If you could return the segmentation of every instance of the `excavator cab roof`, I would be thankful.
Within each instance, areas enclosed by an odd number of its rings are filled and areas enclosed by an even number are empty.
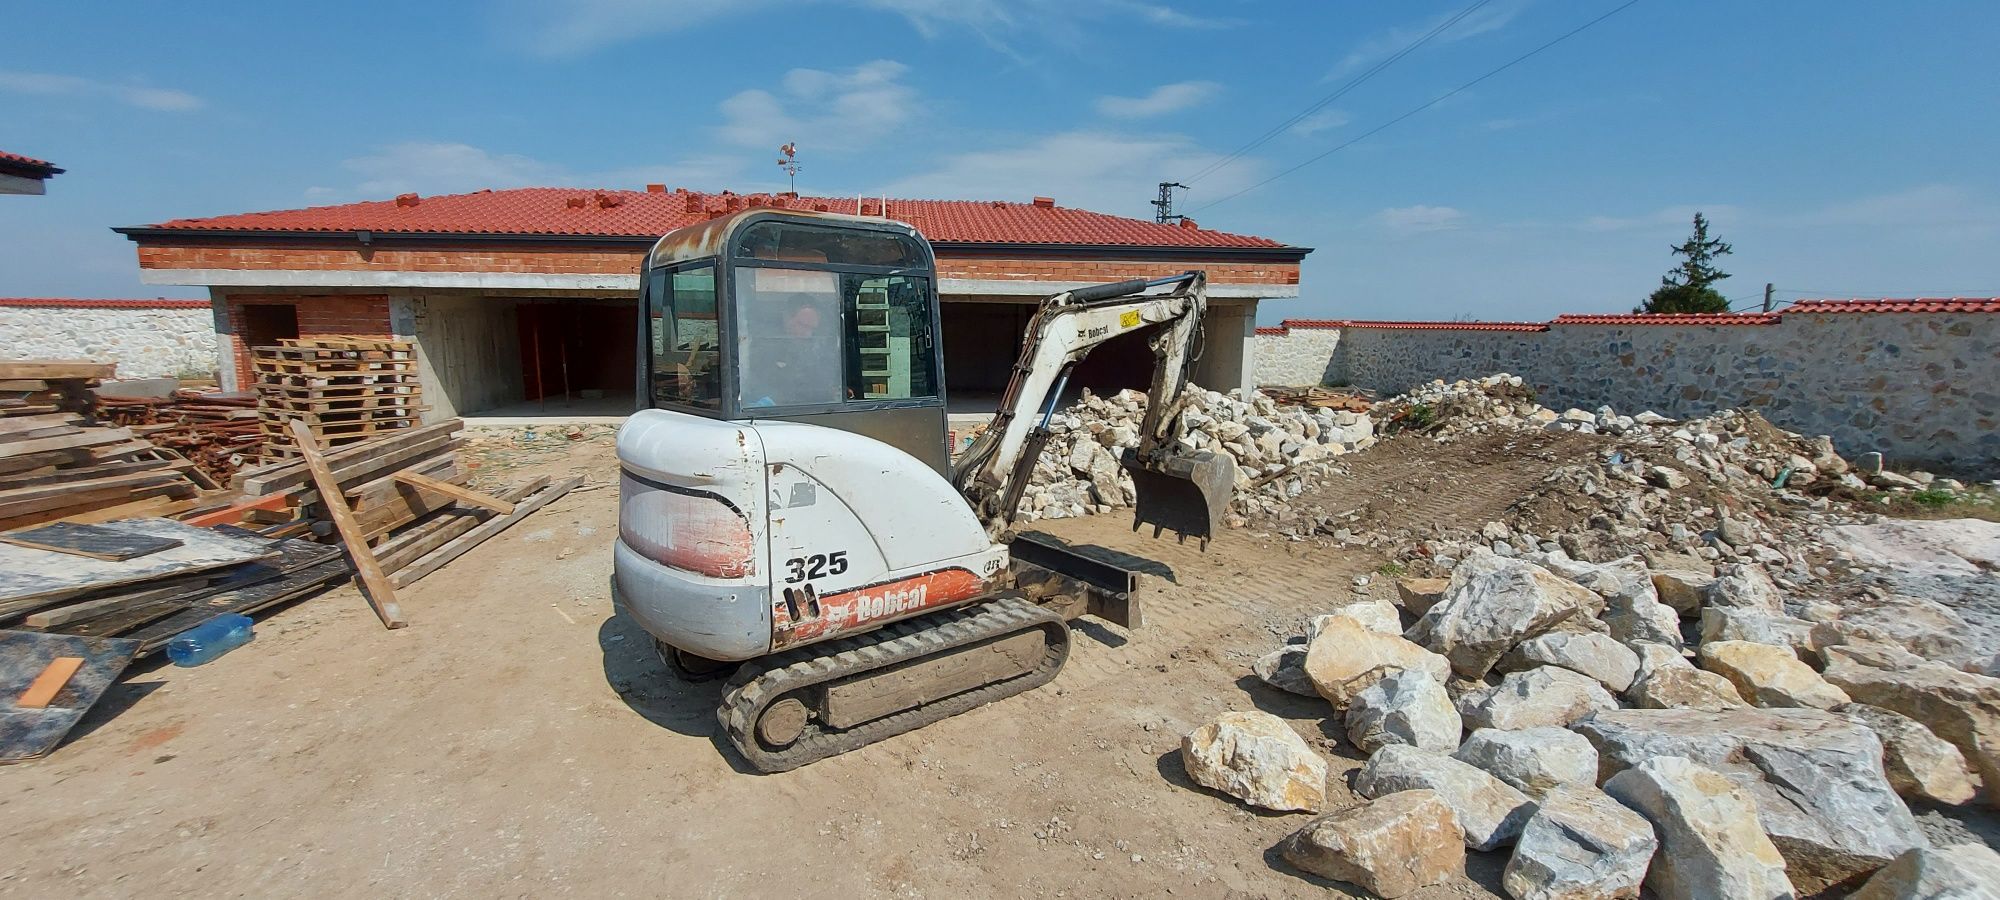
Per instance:
[[[642,390],[657,406],[733,420],[782,419],[838,428],[877,437],[945,471],[944,395],[934,259],[928,242],[909,224],[884,219],[766,208],[749,210],[678,230],[661,238],[649,252],[642,287],[642,354],[650,357]]]

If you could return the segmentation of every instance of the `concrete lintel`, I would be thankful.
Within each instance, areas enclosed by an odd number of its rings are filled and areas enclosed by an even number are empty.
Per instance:
[[[45,180],[8,174],[0,174],[0,194],[42,195],[46,193]]]
[[[610,290],[638,292],[639,280],[637,273],[551,274],[484,272],[430,272],[363,270],[246,270],[224,269],[141,269],[142,284],[197,285],[216,287],[353,287],[376,288],[460,288],[522,290]]]
[[[938,291],[945,295],[1031,296],[1040,297],[1095,284],[1103,283],[1098,281],[1047,281],[1029,280],[940,278]],[[1259,284],[1218,284],[1212,281],[1208,287],[1209,296],[1220,298],[1294,298],[1299,296],[1299,285]]]

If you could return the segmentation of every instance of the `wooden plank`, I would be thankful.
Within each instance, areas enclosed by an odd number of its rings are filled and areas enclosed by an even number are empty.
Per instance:
[[[57,470],[52,472],[35,472],[20,474],[0,475],[0,489],[8,489],[75,482],[95,478],[163,468],[167,465],[155,460],[135,460]]]
[[[66,518],[71,514],[156,496],[192,497],[196,490],[184,480],[131,487],[111,487],[12,502],[0,508],[0,531]]]
[[[393,476],[396,480],[414,487],[431,491],[451,497],[463,503],[491,510],[503,516],[511,514],[514,508],[513,504],[484,493],[410,471],[404,471]]]
[[[435,550],[491,517],[490,513],[479,509],[463,510],[455,508],[438,515],[416,527],[397,534],[376,548],[377,558],[387,571],[394,572]],[[543,475],[496,492],[501,499],[517,503],[548,484],[550,477]]]
[[[47,382],[39,379],[6,379],[0,381],[0,392],[40,392],[48,389]]]
[[[365,458],[378,457],[422,443],[429,443],[439,439],[448,439],[451,433],[462,429],[463,423],[456,418],[435,425],[416,428],[382,439],[344,447],[322,454],[328,465],[336,469]],[[231,486],[257,496],[309,483],[311,479],[302,461],[290,460],[255,468],[241,470],[231,479]]]
[[[180,480],[185,476],[163,464],[152,470],[105,476],[62,484],[33,486],[0,490],[0,511],[18,501],[30,501],[76,493],[117,488],[150,486],[166,481]]]
[[[59,522],[24,530],[0,535],[0,542],[103,560],[124,560],[180,546],[184,543],[178,539],[131,534],[84,524]]]
[[[486,540],[564,495],[582,483],[583,477],[579,475],[556,482],[516,504],[513,513],[490,519],[396,572],[393,581],[398,586],[406,586],[441,567]]]
[[[17,379],[62,380],[69,379],[109,379],[115,376],[116,365],[72,360],[39,361],[0,361],[0,379],[12,380]]]
[[[126,428],[91,428],[76,434],[0,443],[0,457],[11,457],[48,450],[59,450],[102,445],[120,441],[129,441],[133,439],[132,433]]]
[[[26,684],[55,658],[67,656],[84,659],[83,664],[43,709],[24,709],[9,701],[14,697],[0,699],[0,765],[43,757],[53,750],[131,661],[138,648],[138,642],[103,638],[90,638],[19,631],[0,631],[0,684]]]
[[[128,639],[140,641],[140,654],[155,653],[174,637],[219,615],[234,613],[248,615],[278,604],[316,593],[347,578],[354,571],[346,559],[334,559],[275,580],[236,590],[211,594],[175,615],[123,634]]]
[[[399,472],[411,471],[459,484],[463,483],[467,475],[457,472],[457,456],[456,452],[448,452],[419,462],[408,467],[370,480],[346,486],[344,492],[352,507],[358,512],[372,505],[393,501],[408,489],[399,487],[396,476]]]
[[[49,428],[77,425],[82,422],[81,417],[71,413],[7,417],[0,420],[0,440],[12,440],[14,434]]]
[[[140,590],[126,591],[67,604],[31,613],[22,619],[23,624],[38,629],[45,629],[147,605],[165,599],[184,596],[198,596],[201,589],[208,587],[212,579],[205,573],[198,575],[152,583]]]
[[[171,517],[195,507],[199,501],[192,499],[176,499],[169,495],[154,497],[134,502],[65,515],[60,521],[94,524],[137,518],[160,517]]]
[[[392,629],[406,626],[388,577],[381,569],[367,543],[366,537],[343,498],[340,483],[320,453],[315,438],[303,422],[293,421],[290,430],[322,498],[322,504],[331,516],[361,580],[368,600],[385,626]]]
[[[463,440],[454,438],[440,443],[429,442],[382,456],[366,459],[335,470],[334,474],[344,491],[348,488],[404,468],[438,454],[448,454],[463,446]],[[302,505],[316,501],[318,493],[307,484],[307,490],[298,494],[296,502]]]
[[[15,699],[15,707],[23,709],[45,709],[54,698],[69,682],[85,661],[81,656],[61,656],[51,661],[25,690]]]

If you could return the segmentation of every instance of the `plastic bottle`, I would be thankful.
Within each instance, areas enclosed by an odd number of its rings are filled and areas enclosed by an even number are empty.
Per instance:
[[[175,665],[186,667],[198,666],[217,658],[253,639],[253,620],[248,616],[232,613],[215,617],[180,634],[170,640],[166,648],[168,656]]]

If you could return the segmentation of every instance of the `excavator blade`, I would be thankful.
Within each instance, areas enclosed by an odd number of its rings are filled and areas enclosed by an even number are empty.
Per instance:
[[[1132,477],[1136,494],[1134,529],[1151,524],[1157,537],[1162,529],[1174,531],[1183,538],[1194,537],[1206,543],[1215,533],[1232,497],[1237,469],[1229,456],[1208,451],[1160,454],[1152,460],[1140,460],[1136,454],[1126,454],[1124,466]]]

